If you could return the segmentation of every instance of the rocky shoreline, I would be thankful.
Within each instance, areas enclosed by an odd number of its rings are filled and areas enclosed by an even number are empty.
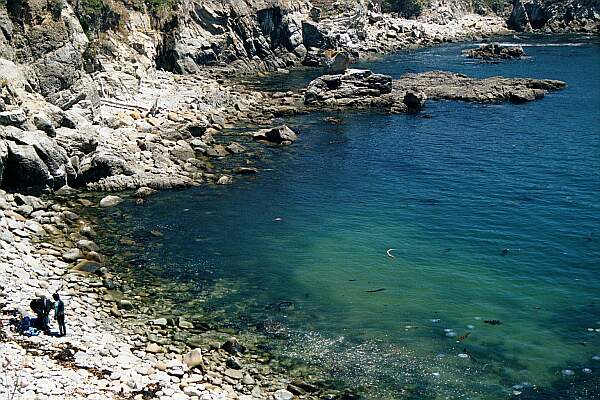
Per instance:
[[[307,398],[338,398],[340,392],[300,379],[292,380],[278,369],[267,353],[260,353],[249,343],[241,343],[228,332],[210,330],[203,321],[170,316],[152,316],[143,310],[144,294],[134,292],[113,270],[96,243],[96,229],[90,222],[76,213],[77,208],[110,206],[104,198],[99,205],[97,196],[89,195],[43,200],[30,196],[8,194],[2,191],[0,195],[0,276],[2,284],[0,293],[1,317],[0,344],[3,384],[0,388],[0,395],[9,395],[14,389],[20,399],[60,398],[119,399],[245,399],[260,398],[291,399],[297,395]],[[27,313],[30,300],[41,293],[48,296],[58,290],[66,304],[67,337],[36,336],[32,337],[19,336],[9,328],[10,319]]]
[[[472,101],[530,101],[540,98],[546,90],[559,90],[565,84],[555,81],[497,78],[484,82],[441,72],[405,76],[398,80],[364,71],[325,76],[302,91],[274,92],[255,90],[240,82],[246,72],[286,74],[297,65],[325,65],[329,56],[322,48],[337,46],[353,58],[364,58],[402,49],[487,37],[509,32],[501,17],[480,15],[443,4],[416,20],[392,17],[373,11],[296,22],[310,8],[292,5],[287,27],[301,27],[289,32],[288,50],[269,49],[263,36],[253,42],[252,56],[213,66],[196,65],[199,50],[208,58],[219,46],[203,43],[196,27],[184,26],[179,33],[183,45],[168,51],[181,51],[171,67],[182,75],[158,69],[155,61],[165,56],[167,43],[157,46],[148,16],[134,11],[126,24],[131,37],[127,42],[114,32],[107,32],[93,67],[84,64],[90,42],[68,3],[56,16],[35,1],[27,10],[47,22],[52,39],[48,44],[29,39],[31,59],[20,60],[12,53],[27,52],[10,41],[22,33],[7,17],[2,20],[3,32],[9,32],[0,61],[0,184],[11,193],[0,190],[0,293],[1,308],[0,357],[3,373],[0,396],[14,390],[23,399],[85,398],[94,399],[231,399],[352,398],[308,380],[294,380],[273,366],[267,354],[248,350],[228,333],[207,330],[200,321],[153,315],[143,306],[144,294],[133,291],[107,264],[91,221],[81,216],[80,209],[114,205],[121,200],[117,197],[101,199],[84,191],[106,192],[132,190],[140,204],[152,191],[204,184],[229,184],[238,178],[258,173],[257,161],[264,146],[284,146],[294,143],[298,133],[281,124],[280,118],[330,107],[369,107],[383,105],[391,112],[419,111],[427,98]],[[58,290],[66,300],[68,337],[17,337],[6,325],[15,311],[27,309],[36,292],[50,294]],[[355,82],[346,93],[330,93],[329,83],[348,79]],[[211,31],[220,32],[221,9],[210,14]],[[53,194],[44,200],[15,193]],[[65,185],[82,190],[79,196]]]

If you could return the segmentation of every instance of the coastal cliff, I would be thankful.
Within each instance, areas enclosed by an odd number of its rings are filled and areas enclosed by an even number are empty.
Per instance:
[[[224,149],[232,143],[216,143],[215,137],[226,127],[236,125],[270,125],[274,117],[269,94],[235,85],[232,79],[241,73],[267,71],[286,73],[287,69],[301,64],[321,66],[327,63],[328,52],[342,51],[355,58],[411,47],[486,36],[506,31],[503,20],[497,16],[479,15],[453,3],[435,2],[435,9],[425,10],[417,20],[381,14],[381,8],[371,3],[355,3],[328,16],[322,16],[320,9],[303,0],[239,1],[187,1],[128,7],[118,2],[69,2],[40,0],[11,0],[0,8],[1,99],[0,106],[0,188],[37,194],[58,190],[64,186],[104,190],[134,189],[145,186],[157,189],[188,186],[208,181],[217,182],[225,172],[214,171],[209,160],[232,154]]]

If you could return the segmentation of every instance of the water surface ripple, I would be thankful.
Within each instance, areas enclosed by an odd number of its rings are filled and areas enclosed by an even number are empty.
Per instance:
[[[367,398],[472,399],[540,398],[599,399],[600,359],[600,311],[600,46],[597,37],[529,37],[509,40],[525,44],[527,59],[493,64],[471,62],[460,55],[463,44],[400,53],[364,66],[396,77],[406,72],[443,69],[480,77],[497,75],[560,79],[569,83],[566,90],[549,94],[544,100],[526,104],[479,105],[450,102],[429,103],[426,112],[430,117],[368,113],[336,114],[344,121],[337,126],[324,121],[325,114],[314,114],[287,121],[301,136],[294,146],[270,152],[271,160],[256,179],[242,180],[229,187],[207,187],[159,194],[141,208],[126,208],[140,232],[158,228],[165,235],[155,240],[162,246],[148,246],[143,257],[145,267],[171,281],[189,281],[200,275],[226,288],[207,304],[241,329],[264,326],[264,321],[275,321],[288,329],[286,339],[273,339],[275,348],[287,356],[319,364],[336,378],[362,387]],[[281,88],[304,83],[306,74],[268,82]],[[181,300],[181,307],[191,307],[189,300]],[[391,259],[385,252],[396,248]]]

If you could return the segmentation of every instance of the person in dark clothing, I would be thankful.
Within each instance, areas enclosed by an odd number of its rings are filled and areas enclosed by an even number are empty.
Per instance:
[[[36,315],[36,328],[42,331],[47,334],[51,333],[50,332],[49,321],[49,315],[52,308],[52,302],[43,295],[40,295],[39,297],[31,301],[30,306],[33,311]]]
[[[59,293],[53,293],[54,305],[54,318],[57,322],[59,326],[59,336],[66,336],[65,314],[64,307],[64,302],[60,298]]]

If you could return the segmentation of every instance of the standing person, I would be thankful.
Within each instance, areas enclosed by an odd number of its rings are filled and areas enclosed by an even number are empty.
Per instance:
[[[64,302],[60,298],[59,293],[53,293],[54,305],[54,318],[57,322],[59,326],[59,336],[66,336],[65,314],[64,307]]]

